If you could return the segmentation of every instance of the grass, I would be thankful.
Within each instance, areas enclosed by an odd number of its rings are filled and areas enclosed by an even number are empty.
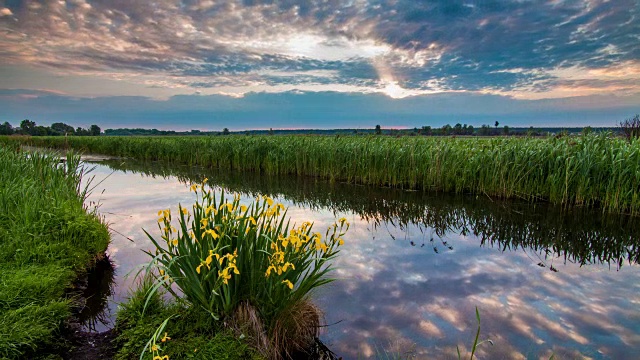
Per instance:
[[[163,329],[172,338],[164,342],[158,341],[163,355],[173,360],[178,359],[235,359],[258,360],[263,359],[242,340],[237,339],[231,331],[226,330],[207,313],[198,307],[186,307],[175,303],[169,303],[164,300],[159,292],[153,292],[150,298],[148,296],[153,285],[152,281],[146,280],[141,283],[139,287],[132,291],[127,302],[121,305],[117,315],[116,328],[119,334],[116,344],[119,350],[115,357],[116,360],[140,359],[140,353],[156,330],[168,318],[172,318]],[[153,354],[146,350],[142,355],[142,359],[152,359]]]
[[[0,147],[0,252],[0,358],[44,358],[50,353],[56,353],[66,345],[60,338],[64,323],[71,314],[71,299],[66,295],[79,274],[87,269],[98,255],[104,253],[109,241],[109,234],[107,228],[94,213],[88,212],[83,203],[86,193],[79,185],[84,172],[78,156],[69,155],[65,164],[60,164],[57,157],[44,154],[23,154],[10,147]]]
[[[443,192],[480,194],[492,197],[520,198],[532,201],[543,200],[569,207],[574,206],[598,207],[608,212],[640,214],[640,138],[631,141],[605,134],[590,134],[585,136],[540,139],[526,138],[433,138],[415,137],[283,136],[149,137],[38,137],[29,138],[3,137],[0,142],[22,142],[37,146],[61,148],[66,147],[96,153],[178,164],[197,165],[228,170],[245,170],[274,175],[288,174],[321,177],[329,180],[372,185]]]

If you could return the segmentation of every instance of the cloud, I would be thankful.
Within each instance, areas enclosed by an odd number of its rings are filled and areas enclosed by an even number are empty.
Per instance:
[[[83,0],[50,2],[12,1],[0,10],[0,61],[6,65],[26,64],[65,74],[131,78],[140,84],[160,85],[185,94],[204,88],[208,94],[225,92],[243,94],[253,91],[287,91],[286,86],[299,85],[310,91],[324,91],[323,85],[336,85],[339,92],[377,92],[398,98],[450,91],[470,91],[538,98],[571,96],[569,89],[576,87],[583,96],[605,91],[624,94],[640,92],[637,82],[597,74],[616,66],[622,72],[640,66],[640,51],[637,47],[640,26],[634,19],[640,15],[634,0],[608,1],[558,1],[542,3],[515,1],[452,2],[443,0],[426,2],[377,0],[373,1],[212,1],[178,0],[158,2],[110,0],[97,3]],[[572,69],[594,74],[579,84],[572,83]],[[274,72],[295,74],[320,71],[313,76],[272,76]]]

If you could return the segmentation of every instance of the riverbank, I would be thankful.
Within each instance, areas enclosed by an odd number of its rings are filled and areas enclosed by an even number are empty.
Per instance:
[[[173,164],[199,165],[211,168],[251,171],[263,174],[310,176],[359,184],[452,193],[468,193],[492,197],[524,199],[530,201],[547,201],[567,207],[588,207],[599,208],[606,212],[639,215],[640,209],[640,140],[630,141],[603,133],[590,135],[540,139],[527,138],[384,137],[378,136],[244,136],[240,135],[205,137],[3,137],[0,142],[16,142],[37,146],[59,148],[71,148],[88,152],[146,160],[155,160]]]
[[[0,147],[0,211],[0,358],[60,358],[74,345],[68,335],[73,332],[73,317],[76,313],[79,296],[75,286],[78,278],[82,278],[88,269],[103,256],[110,240],[108,229],[95,212],[85,207],[84,201],[87,194],[80,184],[85,173],[78,156],[69,155],[64,163],[60,163],[57,157],[35,153],[27,155],[9,147]]]

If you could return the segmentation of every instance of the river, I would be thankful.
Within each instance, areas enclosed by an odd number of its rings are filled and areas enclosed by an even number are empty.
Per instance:
[[[92,163],[93,189],[88,204],[95,207],[110,225],[113,240],[107,252],[115,268],[115,273],[106,271],[112,286],[105,286],[105,280],[95,280],[102,290],[99,303],[108,303],[105,312],[89,317],[86,328],[99,332],[112,327],[118,303],[125,301],[129,290],[135,284],[134,273],[149,258],[141,251],[152,247],[142,229],[158,234],[156,211],[167,208],[177,209],[177,204],[190,205],[196,200],[189,188],[190,182],[199,182],[206,176],[215,190],[241,194],[243,203],[249,204],[256,195],[270,195],[287,206],[294,222],[313,221],[317,229],[324,229],[341,216],[352,222],[345,244],[335,261],[334,282],[314,293],[314,301],[325,311],[326,326],[321,339],[333,351],[345,359],[363,359],[411,353],[418,358],[457,358],[456,345],[464,352],[469,351],[477,330],[476,307],[481,317],[481,338],[494,342],[480,345],[476,354],[485,359],[554,358],[633,359],[640,348],[640,221],[624,215],[607,216],[582,209],[563,210],[545,203],[531,204],[515,200],[505,201],[484,197],[456,196],[332,183],[310,178],[268,177],[253,173],[220,173],[212,170],[141,163],[128,160],[106,160]]]

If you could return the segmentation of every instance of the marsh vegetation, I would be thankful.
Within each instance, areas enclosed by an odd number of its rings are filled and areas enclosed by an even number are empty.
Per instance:
[[[40,137],[18,139],[6,138],[0,141],[22,141],[38,146],[61,148],[68,147],[82,151],[144,160],[236,171],[251,171],[259,174],[309,176],[341,182],[427,191],[476,194],[490,197],[515,198],[530,201],[546,201],[566,207],[596,207],[606,212],[640,214],[640,142],[637,138],[629,140],[605,134],[589,134],[583,136],[536,138],[413,138],[329,136],[278,136],[160,137],[79,137],[72,138]]]

